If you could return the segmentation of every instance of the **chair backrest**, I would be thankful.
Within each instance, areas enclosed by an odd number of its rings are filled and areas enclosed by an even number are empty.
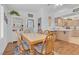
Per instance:
[[[42,52],[44,54],[54,54],[54,44],[55,36],[52,32],[50,35],[49,33],[43,43],[43,47]]]
[[[47,35],[49,32],[49,30],[45,30],[44,33],[45,34]]]
[[[24,51],[25,50],[23,45],[22,42],[22,38],[20,34],[16,31],[17,37],[18,37],[17,44],[19,47],[19,51],[21,54],[23,50]]]
[[[28,50],[30,46],[29,45],[29,41],[22,36],[21,37],[22,43],[25,49]]]
[[[32,32],[28,29],[26,29],[25,28],[24,33],[30,33]]]

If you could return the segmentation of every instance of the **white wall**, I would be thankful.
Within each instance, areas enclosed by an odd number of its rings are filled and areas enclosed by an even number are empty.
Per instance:
[[[8,42],[8,40],[7,40],[7,26],[5,22],[3,24],[5,25],[3,25],[3,38],[0,38],[0,54],[3,54],[5,48],[5,49]],[[4,21],[4,9],[2,5],[0,5],[0,20],[3,20]],[[1,16],[2,13],[2,16]],[[1,17],[2,17],[2,18]]]

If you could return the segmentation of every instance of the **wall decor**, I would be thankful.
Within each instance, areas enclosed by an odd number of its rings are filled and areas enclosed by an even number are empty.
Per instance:
[[[29,17],[31,17],[32,19],[33,16],[34,15],[29,13],[28,16]]]
[[[13,10],[11,12],[10,10],[10,15],[13,15],[20,16],[20,15],[17,11]]]
[[[5,14],[4,12],[4,19],[6,23],[7,25],[8,23],[8,19],[6,15]]]

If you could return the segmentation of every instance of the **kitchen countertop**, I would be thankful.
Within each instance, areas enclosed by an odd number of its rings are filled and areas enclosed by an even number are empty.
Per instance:
[[[70,29],[68,29],[65,27],[57,27],[49,29],[52,31],[72,31],[76,30],[74,31],[79,30],[79,28],[74,29],[72,26]]]

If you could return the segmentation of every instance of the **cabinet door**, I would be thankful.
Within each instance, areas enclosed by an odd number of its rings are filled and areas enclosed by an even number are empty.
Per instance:
[[[59,31],[57,31],[56,36],[57,34],[57,39],[60,40],[64,40],[65,41],[69,40],[69,32]]]
[[[56,22],[55,20],[57,26],[63,26],[63,19],[60,17],[56,18]]]
[[[68,19],[67,21],[68,25],[66,26],[70,26],[68,27],[73,26],[72,19]]]
[[[79,30],[75,30],[73,31],[72,32],[72,37],[79,37]]]

